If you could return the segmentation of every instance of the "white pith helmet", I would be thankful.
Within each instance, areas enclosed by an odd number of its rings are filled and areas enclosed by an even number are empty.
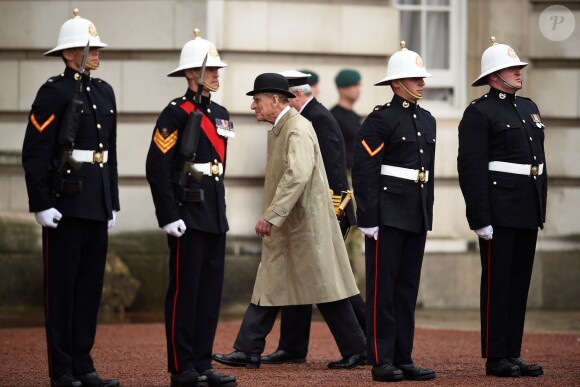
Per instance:
[[[73,17],[65,22],[62,26],[59,33],[57,46],[43,54],[47,56],[60,56],[62,50],[80,47],[85,47],[88,40],[90,48],[104,48],[108,45],[101,41],[98,35],[97,30],[93,23],[89,20],[79,16],[79,11],[76,7],[73,11]]]
[[[209,41],[200,37],[200,32],[197,28],[193,30],[195,38],[187,42],[182,48],[178,67],[166,76],[176,77],[183,76],[183,71],[187,69],[198,68],[202,67],[203,61],[207,53],[208,57],[206,67],[213,67],[222,68],[227,66],[227,64],[221,61],[216,47]]]
[[[503,69],[516,66],[525,67],[528,63],[521,61],[513,49],[509,46],[505,44],[499,44],[495,42],[495,36],[490,38],[492,45],[485,50],[481,59],[481,73],[477,79],[472,84],[472,86],[479,86],[487,84],[487,80],[486,77],[490,74]]]
[[[401,41],[401,50],[393,54],[388,61],[386,77],[374,84],[375,86],[390,85],[392,80],[408,78],[422,78],[431,77],[432,75],[426,72],[424,63],[420,55],[413,51],[408,50],[405,46],[405,41]]]

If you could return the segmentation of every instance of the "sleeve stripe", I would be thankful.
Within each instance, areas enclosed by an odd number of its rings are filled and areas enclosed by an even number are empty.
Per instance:
[[[384,146],[384,142],[380,144],[380,146],[373,151],[368,145],[364,139],[363,139],[361,143],[371,157],[373,157],[382,150]]]
[[[55,118],[55,114],[51,114],[49,118],[41,124],[39,124],[34,114],[31,114],[30,119],[32,125],[36,128],[39,133],[42,133],[45,129],[47,127],[53,122]]]

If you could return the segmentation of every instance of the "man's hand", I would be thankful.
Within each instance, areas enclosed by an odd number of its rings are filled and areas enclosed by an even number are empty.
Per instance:
[[[167,233],[167,234],[178,238],[182,236],[185,232],[186,231],[186,227],[184,221],[181,219],[179,219],[162,227],[163,231]]]
[[[108,222],[108,229],[110,229],[114,227],[115,226],[116,218],[116,211],[114,210],[112,210],[112,219],[109,219]]]
[[[44,227],[57,228],[58,224],[62,217],[62,215],[56,208],[51,208],[46,210],[35,213],[35,219],[37,223]]]
[[[257,235],[261,237],[270,236],[272,228],[272,224],[262,218],[260,218],[256,224],[255,229]]]
[[[376,241],[378,238],[379,227],[377,226],[375,227],[368,227],[370,228],[363,227],[359,227],[359,228],[363,234],[370,238],[374,238]]]
[[[493,229],[491,225],[478,229],[474,230],[474,231],[478,236],[478,237],[483,239],[486,240],[491,240],[493,236]]]

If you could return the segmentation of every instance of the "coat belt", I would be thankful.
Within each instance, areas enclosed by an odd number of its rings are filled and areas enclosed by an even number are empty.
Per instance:
[[[381,165],[381,175],[391,176],[404,179],[423,183],[428,182],[429,178],[429,171],[399,167],[388,165]]]
[[[73,149],[72,153],[72,157],[78,162],[93,163],[107,163],[108,159],[108,151],[101,151],[83,150]]]
[[[535,176],[543,174],[544,164],[542,163],[538,165],[528,164],[522,164],[506,162],[498,161],[490,161],[489,164],[489,171],[492,171],[508,173],[527,176]]]

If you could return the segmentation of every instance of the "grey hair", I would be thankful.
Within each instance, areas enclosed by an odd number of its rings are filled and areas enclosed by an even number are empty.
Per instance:
[[[293,93],[296,91],[299,91],[304,95],[308,97],[312,95],[312,93],[311,86],[307,84],[303,84],[303,85],[289,87],[289,91]]]

